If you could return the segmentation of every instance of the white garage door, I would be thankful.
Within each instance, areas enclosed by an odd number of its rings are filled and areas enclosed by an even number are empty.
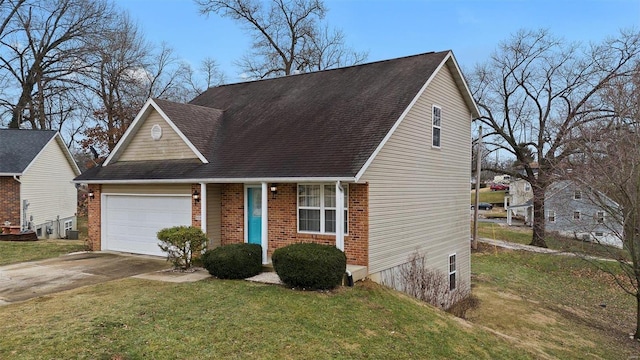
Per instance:
[[[102,241],[102,249],[141,254],[165,256],[158,246],[157,232],[161,229],[181,225],[191,225],[191,196],[145,196],[123,195],[105,195],[103,199],[103,207],[102,222],[103,226]]]

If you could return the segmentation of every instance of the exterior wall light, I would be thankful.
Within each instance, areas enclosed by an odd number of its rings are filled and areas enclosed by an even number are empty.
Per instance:
[[[88,195],[88,196],[90,199],[94,199],[95,197],[94,191],[93,190],[89,190]]]
[[[271,184],[270,189],[271,195],[272,193],[272,198],[274,199],[276,198],[277,190],[277,184],[273,183],[275,184]]]
[[[196,190],[195,190],[192,195],[193,199],[196,203],[199,203],[200,201],[200,193]]]

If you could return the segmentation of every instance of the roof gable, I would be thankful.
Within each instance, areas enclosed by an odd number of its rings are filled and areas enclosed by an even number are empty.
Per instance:
[[[56,131],[48,130],[0,129],[0,174],[15,175],[21,175],[29,165],[56,134]]]
[[[199,113],[191,109],[193,106],[155,99],[149,99],[145,104],[138,114],[121,139],[102,165],[104,166],[117,161],[134,139],[136,135],[150,114],[155,110],[177,135],[202,163],[208,163],[208,161],[202,153],[174,122],[165,112],[165,109],[178,120],[184,120],[185,117],[191,119],[202,119],[210,122],[211,113],[218,114],[219,112],[210,111],[210,112]],[[197,140],[198,136],[193,134],[192,128],[187,125],[183,125],[183,129],[185,129]],[[201,130],[206,133],[205,129]]]
[[[342,68],[249,82],[218,86],[209,89],[186,105],[151,98],[138,115],[125,135],[105,162],[105,168],[118,157],[150,107],[157,109],[199,156],[206,166],[201,166],[181,175],[179,179],[334,178],[349,178],[355,180],[370,161],[435,75],[444,66],[448,66],[471,113],[476,116],[478,112],[451,51],[417,55]],[[133,178],[153,179],[151,170],[136,176],[134,170],[126,172]],[[108,179],[108,171],[101,171],[93,176]]]

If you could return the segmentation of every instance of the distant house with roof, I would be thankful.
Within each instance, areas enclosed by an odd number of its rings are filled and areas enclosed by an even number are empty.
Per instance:
[[[428,265],[444,274],[451,289],[470,289],[470,260],[468,200],[469,159],[471,155],[471,121],[479,113],[452,52],[446,51],[265,80],[225,85],[211,88],[186,105],[150,98],[104,163],[78,176],[75,181],[89,184],[89,234],[93,249],[160,255],[155,233],[161,228],[179,225],[199,226],[207,235],[210,247],[234,243],[254,243],[262,245],[264,263],[268,263],[274,250],[292,243],[313,242],[335,246],[345,252],[348,264],[361,270],[355,279],[367,276],[380,283],[397,276],[411,254],[417,251],[427,253]]]
[[[33,229],[40,238],[60,238],[66,236],[66,231],[76,229],[77,193],[76,187],[72,181],[80,172],[72,156],[58,132],[51,130],[30,130],[0,129],[0,225],[9,224],[22,230]]]
[[[545,231],[554,232],[562,236],[596,242],[603,244],[622,248],[622,237],[623,231],[620,219],[611,218],[619,212],[619,205],[602,193],[584,184],[567,180],[555,182],[547,188],[545,196]],[[518,180],[516,184],[512,183],[512,189],[516,192],[511,196],[521,194],[517,190],[521,190],[523,197],[518,197],[521,203],[508,207],[508,224],[510,224],[512,215],[523,214],[526,224],[533,225],[533,206],[532,199],[533,195],[529,183],[523,180]],[[525,194],[530,194],[527,200]]]

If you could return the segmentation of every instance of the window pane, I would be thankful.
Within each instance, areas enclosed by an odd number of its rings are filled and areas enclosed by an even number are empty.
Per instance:
[[[440,128],[433,128],[433,146],[439,147],[440,145]]]
[[[298,190],[299,206],[304,207],[320,207],[320,185],[299,185]]]
[[[348,210],[345,209],[344,214],[344,233],[347,234],[348,232]]]
[[[335,210],[325,210],[325,232],[330,232],[335,233],[336,229],[336,214]]]
[[[456,275],[457,274],[453,273],[449,275],[450,289],[451,290],[455,290],[456,286]]]
[[[454,272],[456,269],[456,259],[455,255],[451,255],[449,258],[449,272]]]
[[[348,208],[348,203],[349,189],[348,185],[345,185],[343,186],[344,190],[344,207],[345,209]]]
[[[335,203],[336,196],[335,185],[325,185],[324,188],[324,203],[325,207],[336,207],[336,201]]]
[[[299,209],[299,227],[301,231],[309,231],[320,232],[320,210]]]
[[[441,126],[441,109],[436,107],[434,107],[433,110],[433,125],[438,127]]]

